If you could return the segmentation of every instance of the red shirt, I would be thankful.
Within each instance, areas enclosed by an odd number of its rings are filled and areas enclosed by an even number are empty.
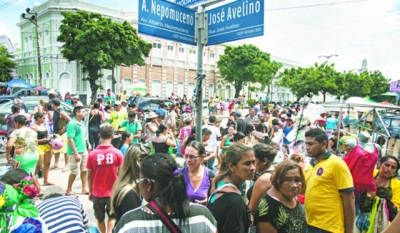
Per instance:
[[[123,156],[120,150],[116,149],[111,145],[99,145],[96,149],[90,152],[88,158],[86,166],[88,170],[92,170],[92,195],[96,197],[110,197],[111,195],[112,188],[117,178],[117,168],[121,167],[123,163]]]

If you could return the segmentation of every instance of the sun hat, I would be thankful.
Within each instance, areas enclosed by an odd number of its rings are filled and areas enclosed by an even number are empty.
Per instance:
[[[158,116],[155,112],[152,111],[148,114],[147,118],[150,119],[156,118]]]
[[[75,95],[70,98],[74,99],[78,99],[79,101],[79,97],[76,95]]]

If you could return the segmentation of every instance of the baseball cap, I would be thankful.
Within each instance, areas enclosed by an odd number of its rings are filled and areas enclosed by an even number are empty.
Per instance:
[[[241,117],[242,115],[240,111],[236,111],[235,115],[238,117]]]
[[[57,106],[60,106],[61,103],[60,99],[56,98],[55,98],[51,100],[51,103]]]
[[[111,91],[110,87],[109,89],[108,87],[107,91]]]

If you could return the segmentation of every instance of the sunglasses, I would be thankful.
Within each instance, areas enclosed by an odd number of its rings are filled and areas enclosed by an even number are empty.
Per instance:
[[[149,180],[154,183],[155,183],[155,180],[147,178],[139,178],[137,179],[136,180],[136,184],[138,184],[142,182],[142,181]]]

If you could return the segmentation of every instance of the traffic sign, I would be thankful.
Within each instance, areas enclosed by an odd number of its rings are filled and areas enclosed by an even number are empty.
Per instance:
[[[200,3],[204,2],[206,0],[175,0],[175,3],[182,6],[189,7],[193,6]]]
[[[179,5],[165,1],[149,0],[139,0],[138,29],[139,33],[141,33],[174,41],[191,45],[197,45],[194,41],[195,31],[195,11]]]
[[[257,36],[264,35],[264,0],[241,0],[207,11],[208,17],[208,45],[212,45],[232,41],[253,37]]]

